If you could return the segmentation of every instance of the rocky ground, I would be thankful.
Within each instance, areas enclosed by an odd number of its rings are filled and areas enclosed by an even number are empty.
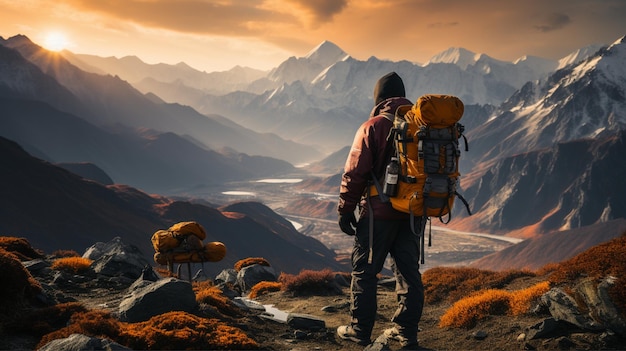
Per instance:
[[[439,320],[449,305],[445,304],[425,305],[420,327],[419,339],[420,345],[424,350],[575,350],[626,349],[626,344],[605,334],[584,332],[572,326],[562,330],[557,334],[545,339],[523,340],[528,328],[543,321],[547,316],[526,316],[522,317],[492,316],[471,329],[443,328],[438,327]],[[318,296],[303,298],[294,298],[288,297],[279,292],[262,296],[256,299],[265,304],[272,304],[281,310],[314,315],[325,320],[327,329],[322,333],[313,333],[308,337],[299,340],[295,339],[293,331],[283,325],[268,325],[271,334],[261,333],[256,336],[268,348],[274,350],[343,350],[351,351],[363,350],[364,347],[339,339],[334,332],[337,326],[346,324],[349,320],[348,302],[350,298],[346,290],[345,295],[332,297]],[[382,334],[385,329],[392,326],[389,320],[396,308],[395,294],[391,288],[380,288],[378,298],[378,319],[374,329],[373,340]],[[390,339],[386,345],[371,345],[367,350],[399,350],[401,345]],[[326,312],[321,310],[326,306],[338,306],[336,312]]]
[[[268,318],[267,312],[241,304],[242,298],[247,298],[247,293],[240,294],[226,283],[221,289],[239,311],[236,316],[227,317],[210,308],[198,309],[192,293],[192,302],[200,316],[223,319],[224,323],[238,328],[259,344],[259,349],[279,351],[324,350],[397,350],[401,348],[397,342],[379,337],[386,328],[392,327],[390,319],[397,307],[393,281],[381,280],[378,292],[378,316],[373,335],[373,344],[365,347],[339,339],[335,334],[336,327],[349,323],[349,288],[343,274],[337,274],[331,283],[333,295],[316,294],[309,290],[301,291],[299,296],[280,291],[262,293],[254,298],[255,306],[271,306],[286,314],[310,316],[314,322],[322,322],[323,327],[312,328],[300,327]],[[588,328],[589,315],[598,314],[600,310],[582,311],[578,308],[554,310],[555,305],[565,305],[556,295],[546,300],[551,306],[534,302],[533,312],[517,316],[490,314],[471,328],[439,328],[440,319],[453,303],[443,298],[441,302],[425,305],[420,327],[419,340],[423,350],[626,350],[626,339],[621,337],[626,331],[623,321],[618,315],[613,314],[620,323],[613,323],[615,333],[603,326]],[[106,244],[107,250],[102,250],[88,270],[80,275],[51,269],[52,258],[29,260],[22,263],[43,288],[43,292],[38,299],[48,305],[69,302],[79,302],[90,310],[107,310],[115,314],[136,291],[131,287],[139,283],[163,282],[163,270],[139,265],[119,241]],[[33,349],[40,340],[27,328],[15,333],[7,332],[10,322],[5,314],[0,321],[0,350]],[[519,291],[549,279],[537,274],[518,274],[497,289]],[[568,282],[570,287],[565,286],[556,290],[578,296],[583,292],[578,283]],[[458,287],[445,285],[448,296],[469,296],[471,292],[458,294]],[[241,286],[239,278],[246,269],[241,269],[234,286]],[[272,268],[257,264],[247,268],[267,269]],[[486,289],[484,281],[479,281],[479,289]],[[146,310],[154,312],[155,305],[148,305]],[[599,318],[607,325],[614,321]],[[595,300],[600,295],[591,295]],[[140,277],[131,280],[132,275]],[[23,306],[27,310],[33,307]],[[596,260],[599,265],[605,264]]]
[[[444,328],[438,327],[439,320],[450,304],[441,303],[434,305],[426,305],[420,327],[420,346],[425,350],[586,350],[612,349],[617,350],[626,348],[623,340],[604,332],[592,333],[569,326],[546,338],[531,340],[525,340],[523,336],[531,326],[538,324],[545,319],[547,315],[538,315],[518,317],[502,316],[492,316],[470,329]],[[339,339],[335,333],[337,326],[345,324],[349,321],[349,293],[346,286],[341,295],[292,297],[282,292],[271,292],[259,296],[254,300],[264,305],[272,305],[282,311],[315,316],[325,321],[326,329],[314,331],[297,330],[283,323],[260,317],[259,311],[249,310],[237,321],[236,326],[241,328],[252,338],[258,342],[263,350],[287,351],[310,350],[399,350],[401,345],[392,340],[375,343],[365,348],[356,344]],[[79,301],[90,308],[115,310],[126,294],[125,289],[100,286],[94,286],[88,280],[65,290],[63,294],[66,298]],[[395,294],[391,287],[380,286],[378,298],[378,318],[372,340],[382,334],[383,330],[392,326],[389,320],[396,307]],[[523,278],[510,284],[511,288],[516,289],[522,286],[527,286],[541,278]],[[32,340],[16,339],[14,346],[27,349],[32,348]]]

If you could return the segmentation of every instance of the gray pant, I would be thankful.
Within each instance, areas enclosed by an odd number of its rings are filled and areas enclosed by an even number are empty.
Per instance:
[[[394,261],[394,273],[396,277],[396,293],[398,297],[398,307],[392,319],[403,335],[414,338],[417,336],[418,324],[422,314],[424,299],[424,289],[419,268],[419,242],[417,237],[411,232],[409,220],[374,221],[373,242],[373,256],[372,263],[368,264],[369,246],[369,221],[365,218],[358,222],[352,256],[351,309],[351,325],[360,337],[370,338],[376,317],[377,305],[377,274],[381,272],[388,253]]]

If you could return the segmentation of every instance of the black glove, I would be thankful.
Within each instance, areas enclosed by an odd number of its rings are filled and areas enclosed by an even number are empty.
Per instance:
[[[354,212],[351,212],[343,214],[339,214],[338,223],[341,230],[346,234],[351,235],[355,235],[356,233],[354,228],[352,227],[356,227],[357,223],[357,221]]]

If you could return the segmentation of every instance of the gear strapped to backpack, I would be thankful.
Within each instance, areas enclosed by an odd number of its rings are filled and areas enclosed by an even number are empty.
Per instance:
[[[457,185],[460,175],[458,167],[460,155],[459,138],[463,137],[465,144],[465,151],[468,151],[467,140],[463,134],[464,128],[459,122],[464,112],[464,106],[461,100],[455,96],[427,94],[420,97],[414,105],[407,105],[399,107],[393,119],[394,124],[388,139],[394,146],[394,155],[385,175],[383,187],[374,177],[374,185],[370,189],[370,196],[379,195],[385,202],[387,197],[395,210],[411,214],[411,224],[414,233],[419,234],[424,238],[424,220],[418,233],[413,226],[414,217],[438,217],[442,223],[449,223],[454,202],[457,197],[464,203],[469,214],[471,215],[468,203],[457,191]],[[393,167],[389,167],[395,162],[399,165],[397,175],[393,174]]]

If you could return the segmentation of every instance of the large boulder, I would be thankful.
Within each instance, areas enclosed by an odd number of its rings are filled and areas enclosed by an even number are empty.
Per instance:
[[[149,264],[137,247],[124,244],[120,237],[116,237],[108,243],[98,242],[87,249],[83,255],[84,258],[88,258],[94,261],[92,267],[97,274],[101,274],[107,276],[123,276],[133,279],[137,279],[142,273],[145,266]]]
[[[189,282],[173,278],[166,278],[143,286],[147,281],[142,281],[142,285],[135,285],[133,290],[130,292],[130,296],[121,301],[118,312],[119,320],[127,322],[136,322],[145,321],[154,316],[173,311],[182,311],[193,313],[197,311],[198,307],[192,286]]]
[[[609,294],[608,289],[612,286],[617,283],[617,278],[613,277],[608,277],[598,282],[594,279],[589,278],[584,280],[577,286],[577,290],[583,298],[590,311],[590,315],[605,327],[622,336],[626,336],[626,322],[618,310]]]
[[[240,288],[242,292],[249,291],[253,286],[262,281],[268,281],[273,282],[277,281],[277,275],[275,271],[272,267],[258,264],[254,264],[243,268],[238,272],[236,281],[236,285]]]
[[[550,314],[558,321],[565,321],[574,325],[582,329],[597,331],[601,329],[600,325],[590,317],[580,312],[574,299],[561,289],[559,288],[553,288],[541,296],[541,302],[548,307]]]
[[[81,334],[72,334],[66,338],[52,340],[39,349],[41,351],[59,351],[57,350],[70,351],[95,350],[113,350],[117,351],[126,350],[132,350],[128,348],[106,339],[91,337]]]

